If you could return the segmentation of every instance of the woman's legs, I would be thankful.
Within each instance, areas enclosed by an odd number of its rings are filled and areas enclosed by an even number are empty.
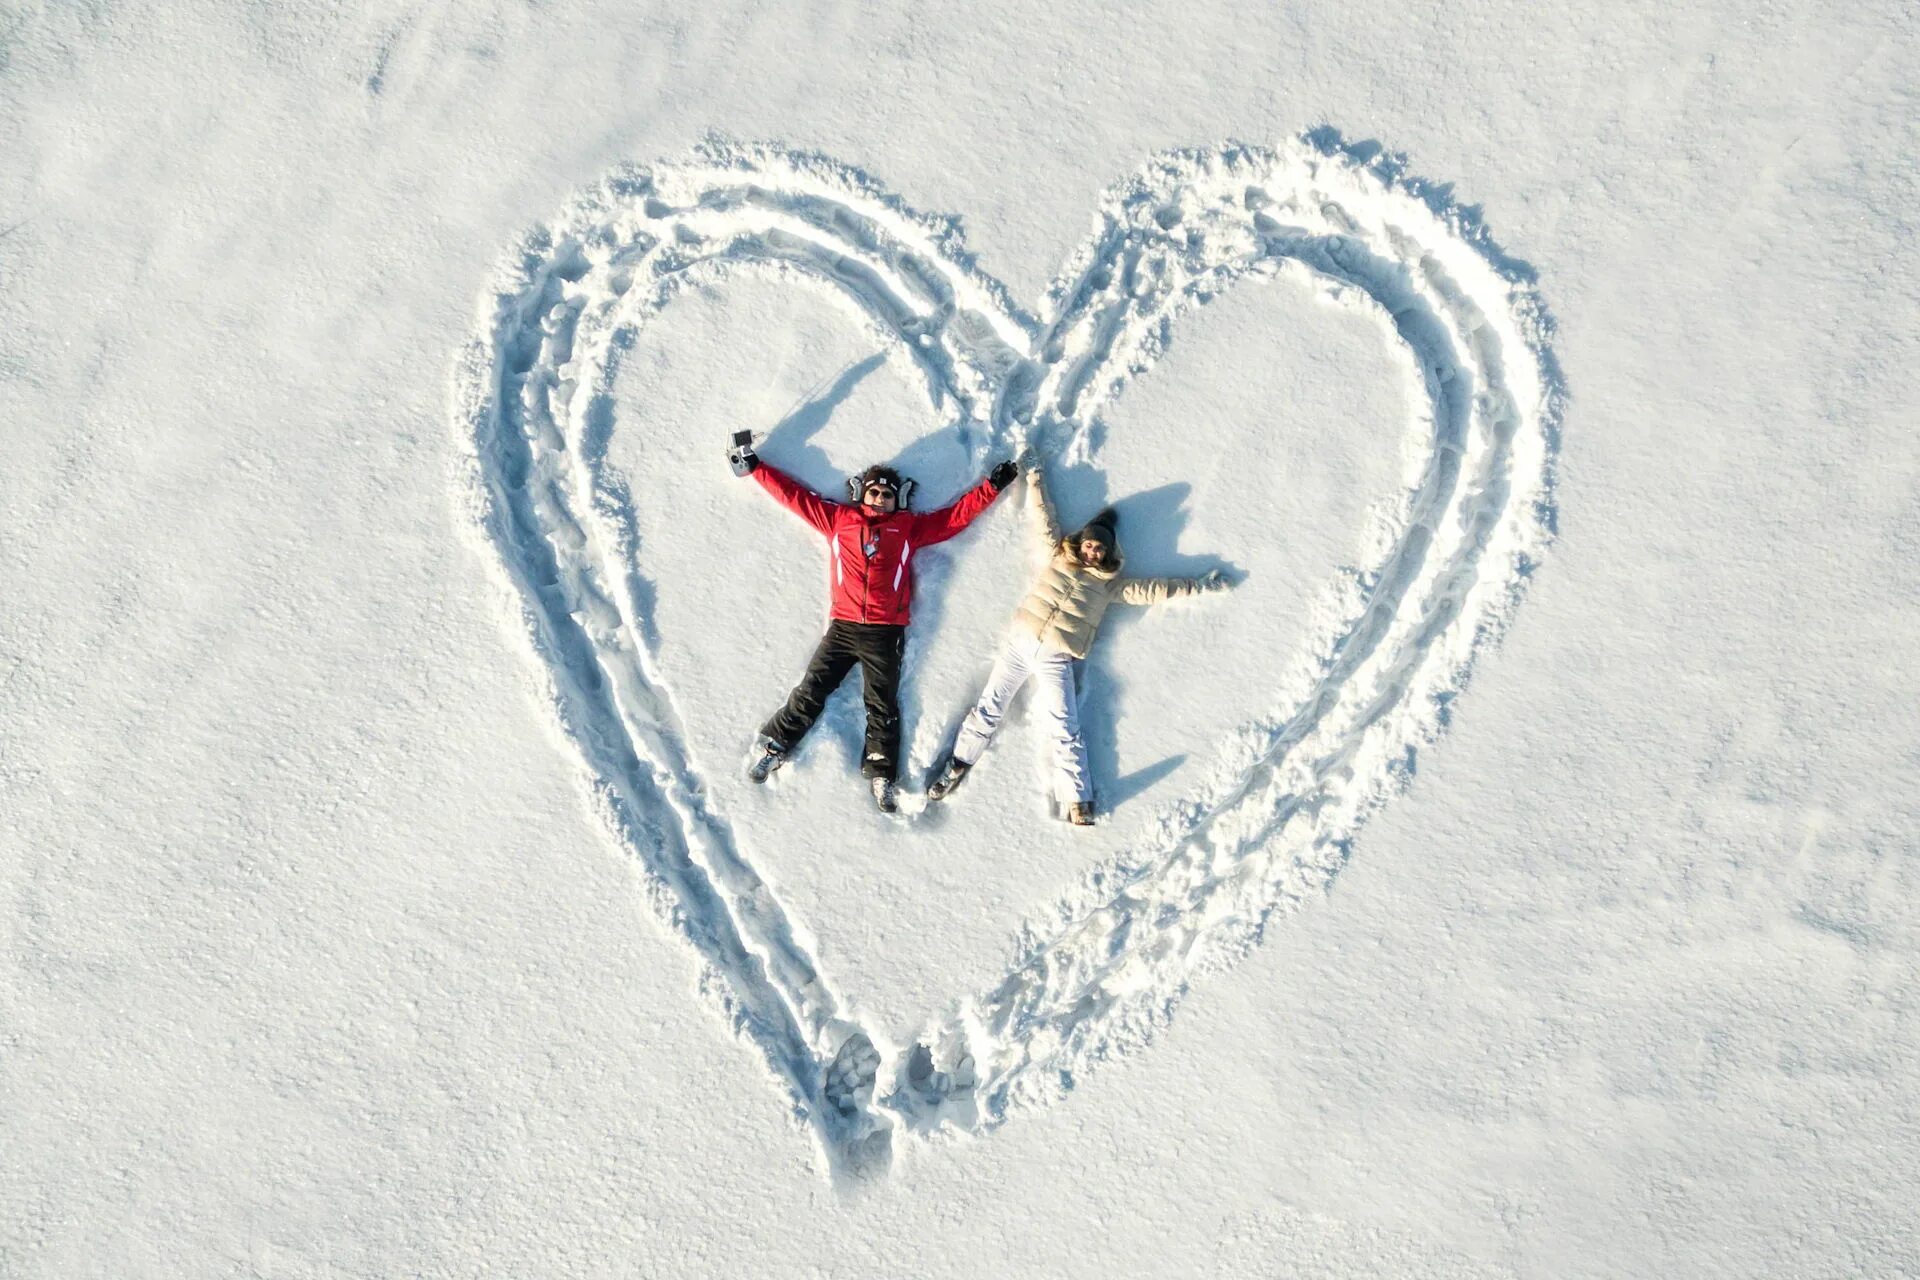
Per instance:
[[[1006,641],[998,655],[981,694],[963,722],[952,753],[957,762],[970,767],[984,753],[1014,697],[1029,677],[1031,659],[1037,643],[1021,637]]]
[[[1085,747],[1078,720],[1073,657],[1064,653],[1044,650],[1033,658],[1033,675],[1035,683],[1034,707],[1052,744],[1054,786],[1056,795],[1062,803],[1089,802],[1093,797]]]

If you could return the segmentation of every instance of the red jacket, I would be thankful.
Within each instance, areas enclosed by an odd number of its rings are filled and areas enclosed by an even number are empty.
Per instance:
[[[896,511],[883,517],[872,517],[863,507],[829,501],[763,461],[751,474],[769,494],[830,539],[832,586],[831,619],[906,626],[913,583],[912,557],[919,549],[953,538],[992,503],[998,492],[985,479],[950,505],[934,512]]]

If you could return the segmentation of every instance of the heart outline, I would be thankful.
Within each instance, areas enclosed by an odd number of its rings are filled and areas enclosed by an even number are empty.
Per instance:
[[[1357,827],[1403,780],[1411,753],[1437,736],[1481,646],[1503,627],[1553,530],[1552,475],[1563,392],[1531,272],[1501,255],[1473,216],[1369,146],[1350,147],[1325,129],[1270,150],[1237,145],[1162,154],[1103,197],[1101,222],[1048,291],[1041,319],[1023,314],[967,254],[957,222],[918,215],[864,176],[824,158],[774,148],[711,144],[686,163],[623,168],[524,240],[487,294],[455,372],[455,418],[464,443],[470,514],[507,578],[562,723],[588,767],[601,816],[646,869],[654,905],[707,962],[724,1015],[761,1050],[837,1176],[885,1168],[895,1127],[985,1129],[1064,1090],[1062,1075],[1142,1041],[1166,1020],[1199,966],[1229,960],[1255,943],[1272,913],[1330,885]],[[611,355],[692,283],[748,267],[803,274],[839,287],[914,355],[937,411],[951,408],[974,459],[1036,439],[1066,459],[1087,457],[1100,408],[1156,360],[1178,316],[1243,279],[1293,269],[1356,287],[1380,309],[1424,374],[1432,447],[1380,559],[1349,583],[1343,621],[1309,648],[1323,660],[1291,717],[1256,732],[1234,786],[1192,802],[1161,847],[1098,867],[1061,906],[1061,928],[1027,931],[1020,959],[995,989],[926,1030],[876,1098],[872,1041],[843,1009],[794,923],[708,799],[666,684],[652,663],[645,616],[618,567],[632,564],[632,529],[598,464],[611,429]],[[972,1060],[975,1086],[959,1099],[931,1058]],[[1173,907],[1170,926],[1137,927]],[[1117,912],[1128,945],[1111,947]]]

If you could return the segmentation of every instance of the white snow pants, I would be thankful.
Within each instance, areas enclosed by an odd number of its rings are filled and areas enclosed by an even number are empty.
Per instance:
[[[954,757],[967,765],[977,761],[988,745],[1018,690],[1031,679],[1035,686],[1034,707],[1043,730],[1051,740],[1052,754],[1051,786],[1062,803],[1093,800],[1084,741],[1079,727],[1074,672],[1076,661],[1071,655],[1047,647],[1037,640],[1016,633],[1005,642],[977,702],[965,718],[954,747]]]

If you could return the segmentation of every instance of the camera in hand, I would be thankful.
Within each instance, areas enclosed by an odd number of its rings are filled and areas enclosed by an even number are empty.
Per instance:
[[[728,461],[735,476],[746,476],[758,465],[758,459],[752,447],[752,433],[748,431],[739,431],[732,434],[732,444],[728,451]]]

